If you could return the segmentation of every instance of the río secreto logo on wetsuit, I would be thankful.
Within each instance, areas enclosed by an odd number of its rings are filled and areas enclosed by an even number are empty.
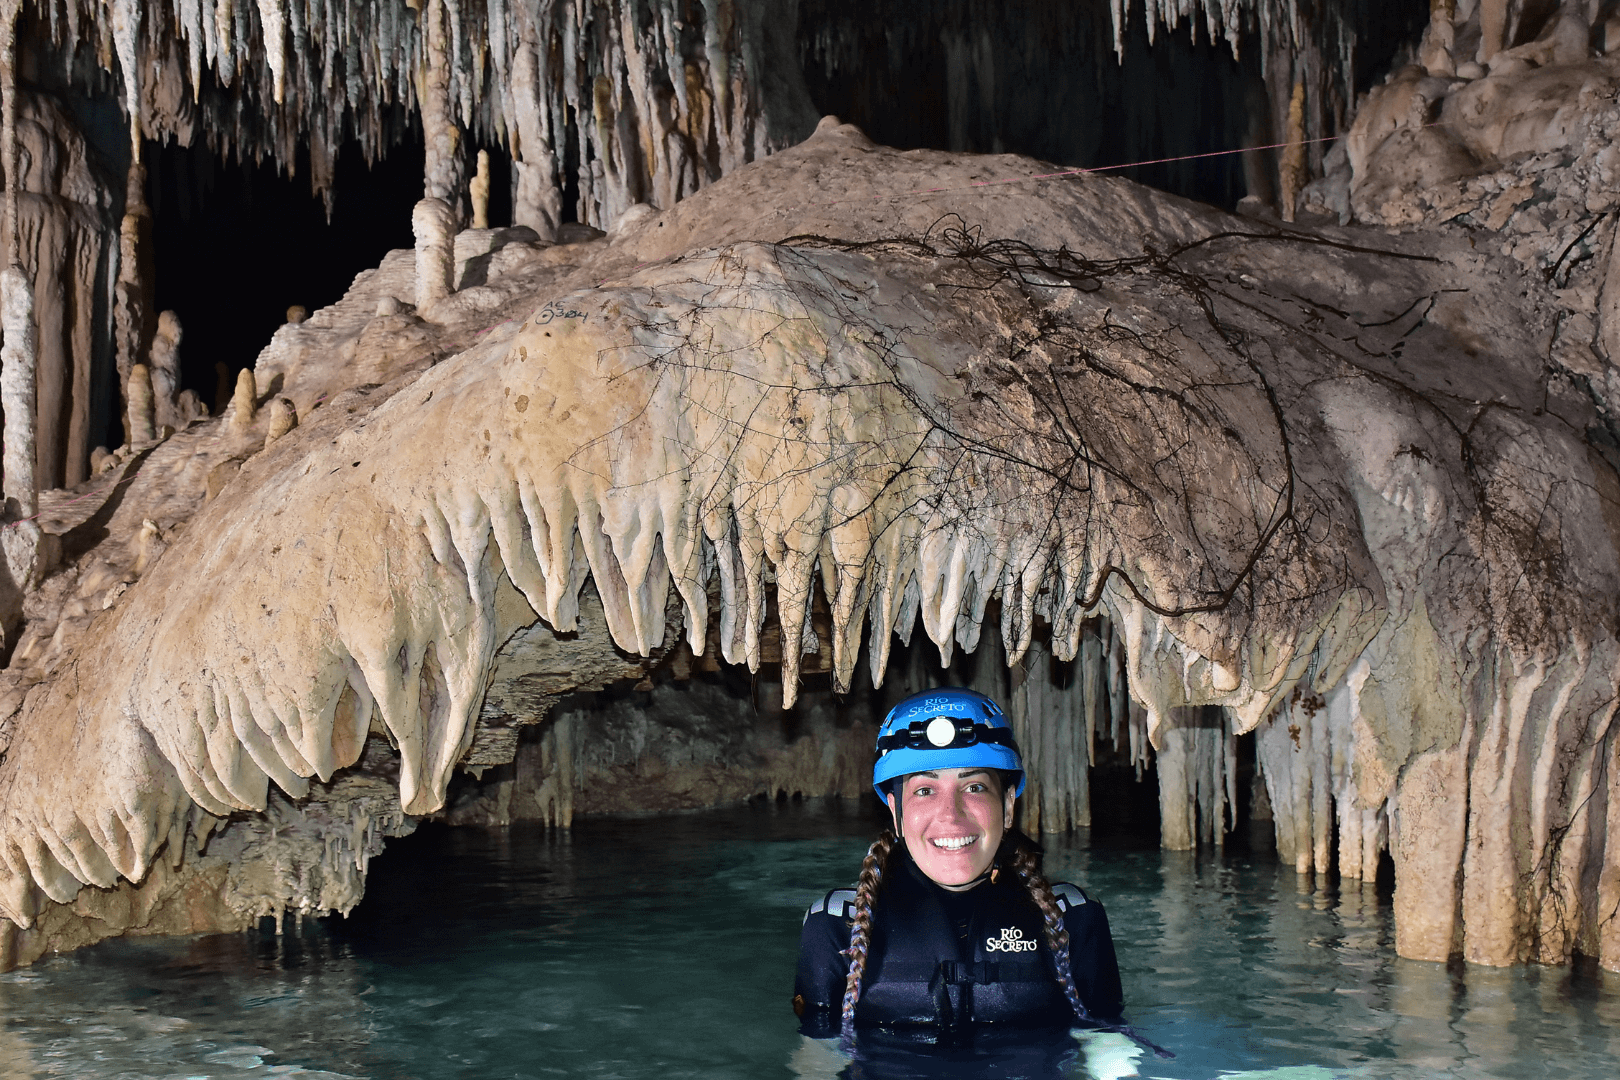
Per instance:
[[[1037,943],[1033,940],[1024,938],[1021,929],[1015,928],[1003,928],[1000,932],[1000,938],[992,937],[986,939],[985,946],[987,951],[1016,952],[1034,951],[1037,947]]]

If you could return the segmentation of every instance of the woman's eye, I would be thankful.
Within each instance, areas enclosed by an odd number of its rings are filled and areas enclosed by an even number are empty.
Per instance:
[[[920,786],[912,790],[913,797],[923,797],[933,794],[933,788],[926,786]]]
[[[987,790],[986,786],[983,783],[975,782],[968,785],[965,790],[969,793],[981,793]]]

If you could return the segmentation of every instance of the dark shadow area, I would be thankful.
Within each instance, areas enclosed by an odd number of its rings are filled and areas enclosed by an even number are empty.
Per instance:
[[[63,559],[68,562],[76,561],[108,538],[111,520],[120,506],[130,486],[138,476],[141,468],[156,446],[152,446],[136,455],[123,467],[123,475],[101,506],[88,518],[62,535],[60,539]]]
[[[1063,165],[1093,168],[1152,161],[1112,173],[1170,192],[1231,209],[1248,191],[1240,155],[1166,162],[1159,159],[1220,152],[1277,141],[1265,111],[1260,42],[1251,27],[1238,58],[1224,40],[1211,42],[1201,16],[1195,15],[1174,32],[1158,25],[1151,43],[1141,6],[1131,8],[1122,60],[1116,56],[1108,4],[1053,4],[1035,0],[997,0],[968,4],[945,0],[803,0],[799,16],[799,53],[806,85],[817,110],[853,122],[879,143],[901,148],[1023,154]],[[1427,8],[1392,0],[1364,0],[1352,6],[1354,85],[1359,96],[1388,70],[1402,49],[1416,41],[1427,21]]]
[[[330,221],[323,198],[311,191],[306,147],[300,148],[298,166],[289,177],[273,161],[238,162],[200,146],[147,144],[148,200],[154,216],[156,309],[176,311],[182,324],[181,387],[193,389],[212,409],[216,390],[215,363],[224,363],[230,375],[252,364],[294,304],[313,312],[339,299],[358,273],[376,266],[389,249],[412,246],[411,211],[422,192],[424,158],[419,127],[373,166],[368,166],[357,142],[346,145],[337,157]],[[503,154],[499,169],[492,160],[492,206],[499,195],[509,216],[510,194]]]

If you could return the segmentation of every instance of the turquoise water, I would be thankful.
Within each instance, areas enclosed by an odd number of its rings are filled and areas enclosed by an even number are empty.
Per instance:
[[[786,1078],[798,1075],[1120,1075],[1130,1058],[1106,1040],[951,1060],[892,1053],[852,1064],[797,1036],[788,1003],[801,912],[815,893],[850,880],[875,823],[852,810],[815,804],[586,822],[569,832],[424,829],[375,861],[369,899],[348,919],[306,923],[301,932],[113,941],[0,976],[0,1077],[402,1078]],[[1310,893],[1271,859],[1160,854],[1156,849],[1089,847],[1081,836],[1050,844],[1049,868],[1102,898],[1114,923],[1132,1021],[1178,1053],[1177,1061],[1140,1060],[1142,1075],[1165,1077],[1264,1076],[1287,1080],[1339,1077],[1620,1077],[1620,977],[1561,969],[1498,970],[1403,961],[1393,956],[1391,912],[1370,893]]]

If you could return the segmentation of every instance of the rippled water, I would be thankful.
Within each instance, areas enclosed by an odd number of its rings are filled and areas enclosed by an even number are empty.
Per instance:
[[[851,811],[813,804],[583,823],[568,834],[425,829],[374,863],[372,893],[351,919],[306,924],[301,933],[112,941],[0,977],[0,1077],[365,1077],[369,1078],[682,1077],[756,1078],[831,1074],[849,1064],[820,1045],[802,1045],[787,1004],[801,912],[814,893],[851,879],[874,822]],[[1498,970],[1403,961],[1393,957],[1391,913],[1371,895],[1301,892],[1296,876],[1268,859],[1214,858],[1087,846],[1084,836],[1051,845],[1051,871],[1078,881],[1107,904],[1118,942],[1131,1020],[1179,1054],[1174,1062],[1140,1061],[1143,1075],[1170,1077],[1256,1076],[1295,1080],[1335,1077],[1620,1077],[1620,977],[1558,969]],[[1088,1075],[1085,1053],[1069,1044],[950,1061],[891,1053],[849,1066],[850,1075]],[[1122,1069],[1120,1047],[1093,1042],[1089,1067],[1106,1076]]]

